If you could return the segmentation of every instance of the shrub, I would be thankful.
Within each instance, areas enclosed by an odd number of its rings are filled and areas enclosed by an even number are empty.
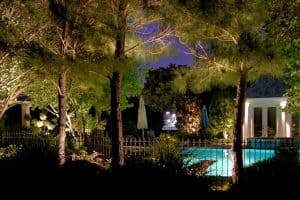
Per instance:
[[[25,161],[23,162],[32,163],[29,165],[46,166],[54,166],[56,163],[57,154],[56,137],[51,136],[47,136],[35,135],[33,138],[23,141],[22,145],[23,147],[22,151],[18,157],[19,157],[19,159]]]
[[[125,130],[127,135],[132,135],[136,137],[139,137],[140,136],[139,131],[137,128],[136,122],[131,120],[129,121],[128,122],[127,126],[125,126],[126,129]]]
[[[231,138],[231,134],[233,126],[234,118],[234,112],[233,114],[234,106],[234,99],[231,93],[227,91],[219,91],[212,97],[211,104],[209,108],[210,120],[211,127],[210,131],[211,131],[213,137],[222,138],[223,138],[223,133],[225,136],[225,132],[226,133],[225,139],[228,139],[226,137]]]
[[[177,171],[182,169],[183,165],[183,157],[180,153],[179,148],[179,142],[177,138],[173,136],[167,135],[169,134],[163,134],[165,135],[160,135],[160,137],[155,140],[153,146],[153,153],[152,155],[154,160],[156,160],[161,167],[166,168]]]
[[[16,156],[17,156],[17,154],[21,151],[22,147],[21,145],[17,146],[18,145],[9,145],[9,146],[4,148],[0,148],[0,159],[8,158],[12,158]]]

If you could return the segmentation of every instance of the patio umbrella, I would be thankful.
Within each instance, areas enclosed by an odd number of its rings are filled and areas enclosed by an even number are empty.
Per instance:
[[[205,105],[203,105],[201,112],[201,127],[204,131],[204,129],[210,127],[210,125],[208,117],[207,109]]]
[[[142,129],[142,138],[144,138],[144,129],[148,129],[147,115],[146,113],[145,104],[143,98],[143,97],[141,94],[139,101],[138,113],[137,126],[138,129]]]

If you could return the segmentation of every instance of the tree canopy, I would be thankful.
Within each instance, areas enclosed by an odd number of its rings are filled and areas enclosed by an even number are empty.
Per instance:
[[[265,26],[271,16],[269,11],[272,6],[272,1],[263,2],[259,0],[249,1],[230,1],[232,0],[220,1],[192,0],[190,1],[180,1],[178,6],[176,7],[181,15],[170,12],[168,17],[175,19],[176,33],[183,43],[189,45],[190,49],[190,53],[196,57],[195,68],[193,72],[201,74],[199,77],[200,81],[207,80],[217,80],[215,81],[206,81],[206,83],[213,84],[219,83],[222,84],[230,82],[236,85],[236,100],[234,112],[233,141],[233,183],[238,183],[243,174],[242,153],[242,131],[243,105],[245,98],[247,81],[265,74],[279,75],[282,72],[282,57],[279,49],[276,48],[276,41],[269,35]],[[205,88],[205,84],[201,84],[201,86]]]

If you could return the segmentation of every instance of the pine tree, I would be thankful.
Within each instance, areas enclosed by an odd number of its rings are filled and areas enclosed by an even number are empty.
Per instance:
[[[242,177],[243,172],[242,145],[242,132],[243,104],[245,100],[246,88],[248,80],[257,78],[261,75],[269,73],[274,75],[280,74],[281,58],[273,38],[270,38],[264,26],[270,17],[268,10],[272,7],[272,2],[252,1],[212,1],[203,0],[199,1],[181,1],[181,6],[177,7],[178,11],[185,17],[177,18],[176,23],[181,25],[176,27],[177,33],[182,42],[189,45],[191,54],[198,58],[191,73],[196,73],[202,83],[206,83],[204,88],[213,85],[236,83],[236,99],[234,111],[233,143],[232,147],[233,165],[233,175],[232,179],[233,183],[238,183]],[[189,21],[189,23],[182,23],[182,20]],[[202,85],[198,84],[200,88],[199,90],[203,90]]]
[[[19,8],[18,13],[14,18],[15,20],[20,18],[23,19],[20,23],[21,25],[20,30],[25,36],[21,37],[22,44],[26,47],[26,55],[28,58],[27,62],[44,68],[42,75],[47,76],[48,81],[52,79],[57,90],[58,104],[58,163],[61,167],[65,162],[66,157],[65,152],[65,147],[66,133],[65,129],[67,110],[67,99],[68,93],[66,85],[67,83],[67,73],[71,73],[72,69],[78,67],[85,61],[87,55],[101,55],[100,48],[90,49],[89,46],[85,45],[87,40],[86,36],[96,31],[97,27],[94,23],[90,13],[96,9],[98,5],[94,2],[90,1],[84,1],[54,0],[33,2],[28,1],[24,2],[13,1],[6,4],[11,8]],[[101,46],[100,41],[97,45]],[[95,18],[98,16],[92,16]]]
[[[111,101],[111,124],[112,146],[112,165],[113,169],[117,169],[124,165],[124,159],[122,142],[123,138],[122,117],[121,113],[122,109],[121,102],[121,92],[123,75],[130,63],[135,62],[144,58],[145,53],[150,56],[147,52],[157,50],[161,50],[163,46],[165,49],[167,42],[163,39],[170,34],[170,29],[161,22],[159,30],[152,36],[147,35],[147,29],[145,26],[148,24],[159,24],[161,17],[160,9],[164,1],[157,2],[155,1],[133,0],[101,0],[101,9],[99,10],[103,15],[103,19],[101,23],[106,31],[106,35],[110,40],[112,49],[114,53],[112,62],[113,68],[112,74],[110,77]],[[137,32],[141,33],[140,38],[138,37]]]
[[[65,161],[65,140],[66,136],[65,129],[68,92],[66,88],[67,76],[74,69],[81,65],[87,65],[86,68],[98,62],[101,69],[107,70],[106,65],[110,65],[111,72],[99,74],[110,78],[111,98],[111,107],[113,147],[113,166],[121,166],[124,162],[122,146],[121,142],[122,136],[121,105],[121,91],[123,72],[127,70],[127,66],[138,63],[144,55],[140,53],[146,43],[148,43],[147,50],[152,49],[158,50],[159,44],[165,45],[167,43],[162,39],[170,33],[168,28],[160,30],[154,37],[150,37],[145,40],[139,40],[136,33],[137,30],[143,31],[143,26],[148,23],[152,23],[157,22],[159,18],[155,15],[146,13],[144,7],[154,8],[158,5],[142,1],[112,0],[92,1],[51,0],[34,2],[5,1],[5,6],[15,9],[7,9],[14,11],[18,7],[18,13],[13,19],[23,19],[20,26],[21,39],[20,43],[14,43],[10,49],[16,50],[18,45],[24,47],[29,58],[28,62],[45,67],[43,74],[45,76],[54,83],[58,92],[59,131],[59,164],[62,165]],[[6,42],[7,45],[13,42]],[[135,56],[135,59],[130,59]]]
[[[285,68],[284,73],[285,80],[289,88],[287,91],[286,95],[288,98],[288,102],[286,110],[291,113],[295,113],[299,112],[300,98],[300,65],[299,61],[300,51],[300,38],[299,40],[300,28],[299,17],[300,1],[287,0],[287,1],[279,0],[281,1],[274,1],[272,6],[269,12],[271,16],[265,24],[265,26],[271,36],[276,39],[277,48],[282,50],[284,56],[286,61],[284,64]]]
[[[28,44],[31,40],[32,28],[26,27],[23,26],[24,19],[20,17],[19,13],[22,9],[21,3],[11,4],[11,1],[1,1],[0,4],[0,120],[7,110],[17,102],[17,98],[24,90],[27,87],[32,83],[35,77],[36,67],[31,65],[25,65],[25,61],[24,56],[26,56],[28,51]]]

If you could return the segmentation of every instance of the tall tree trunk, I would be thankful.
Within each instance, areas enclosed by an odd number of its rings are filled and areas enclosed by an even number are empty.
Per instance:
[[[58,131],[58,137],[59,135],[58,142],[58,162],[59,166],[60,166],[64,165],[65,161],[65,145],[66,135],[65,131],[66,117],[66,73],[63,69],[59,77],[59,81],[58,100],[59,106]]]
[[[111,127],[112,135],[112,167],[114,171],[124,165],[124,158],[123,145],[122,143],[123,139],[122,116],[121,99],[122,77],[122,73],[120,70],[116,70],[113,74],[111,81],[111,123],[112,129]],[[116,42],[115,57],[120,65],[125,65],[125,37],[126,33],[127,19],[126,8],[128,4],[127,0],[120,0],[118,7],[118,12],[116,26],[118,30],[116,37]]]
[[[64,63],[61,66],[59,77],[58,99],[59,112],[58,123],[58,163],[60,167],[64,165],[66,160],[65,150],[66,142],[66,133],[65,131],[66,121],[67,107],[66,109],[67,104],[66,87],[66,67]],[[62,60],[64,61],[66,58],[67,53],[68,49],[69,38],[68,37],[69,29],[69,25],[67,19],[65,19],[63,27],[61,42]],[[64,1],[63,0],[62,4],[66,9],[66,2]]]
[[[124,160],[123,145],[122,140],[123,142],[123,135],[121,105],[121,88],[122,74],[114,71],[111,83],[111,113],[112,135],[112,166],[114,171],[124,165]]]
[[[243,168],[242,147],[242,127],[243,109],[243,105],[245,100],[245,96],[247,77],[247,72],[242,69],[240,73],[240,76],[238,80],[237,86],[236,99],[234,111],[234,125],[233,134],[232,155],[233,164],[232,175],[232,180],[233,184],[238,184],[242,178],[243,174]]]

